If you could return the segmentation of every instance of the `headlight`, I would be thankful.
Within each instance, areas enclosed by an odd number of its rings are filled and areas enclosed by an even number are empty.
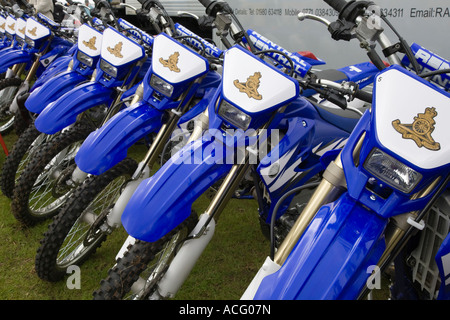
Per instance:
[[[174,87],[170,84],[164,80],[158,77],[154,74],[151,76],[150,83],[150,84],[154,89],[168,97],[171,97]]]
[[[422,175],[411,168],[403,164],[394,158],[376,148],[374,148],[366,161],[365,160],[364,168],[376,177],[393,187],[403,192],[408,193],[418,184],[422,177]]]
[[[113,66],[107,62],[105,60],[101,59],[100,64],[100,69],[102,70],[109,75],[114,78],[118,77],[117,76],[117,68]]]
[[[238,128],[245,130],[247,129],[251,121],[251,117],[249,115],[238,109],[223,99],[219,107],[219,114],[222,118]]]
[[[93,62],[93,58],[87,55],[80,51],[78,51],[77,56],[77,60],[84,64],[85,65],[89,67],[92,67]]]
[[[35,42],[31,39],[28,37],[25,38],[25,42],[30,48],[34,48],[35,44]]]

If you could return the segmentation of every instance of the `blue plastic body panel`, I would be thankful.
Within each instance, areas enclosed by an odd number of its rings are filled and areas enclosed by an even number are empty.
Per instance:
[[[256,294],[254,299],[281,300],[319,300],[356,299],[364,286],[368,277],[381,256],[385,248],[384,233],[387,221],[359,205],[346,194],[335,202],[324,206],[318,212],[280,270],[264,278]]]
[[[72,59],[72,57],[68,55],[64,55],[60,57],[59,57],[50,64],[41,74],[36,80],[30,90],[30,92],[34,91],[37,88],[43,85],[46,81],[51,79],[58,74],[67,70],[70,62]]]
[[[92,174],[97,175],[101,174],[118,163],[126,157],[128,149],[137,141],[152,132],[158,131],[162,124],[162,120],[163,112],[156,109],[147,104],[145,101],[141,101],[119,112],[104,125],[100,128],[90,134],[84,142],[76,155],[75,160],[79,168],[83,171]]]
[[[87,79],[76,71],[66,71],[53,76],[38,88],[34,89],[33,91],[27,99],[25,103],[25,107],[30,111],[37,114],[41,113],[44,108],[50,103],[56,100],[66,93],[71,90],[77,85],[86,80]]]
[[[0,68],[0,73],[2,73],[6,72],[8,68],[16,64],[24,63],[28,63],[29,62],[34,58],[34,54],[29,52],[25,50],[19,50],[21,49],[17,50],[10,50],[1,55],[0,60],[1,61]]]
[[[148,102],[145,98],[140,102],[123,110],[107,121],[107,123],[97,130],[89,135],[79,150],[75,159],[77,164],[80,169],[91,174],[97,175],[101,174],[115,165],[126,157],[128,148],[144,137],[153,132],[158,132],[162,124],[163,109],[160,105],[177,107],[180,102],[165,98],[160,101],[156,101]],[[192,89],[191,94],[196,94],[203,95],[199,103],[191,108],[192,112],[188,112],[180,118],[179,123],[190,120],[184,116],[193,117],[199,113],[204,111],[214,95],[215,86],[220,85],[220,77],[215,73],[208,73],[208,74],[198,89]],[[148,83],[144,83],[144,90],[153,91],[149,87]]]
[[[10,46],[11,44],[11,42],[6,40],[4,40],[0,42],[0,50],[2,50]]]
[[[420,72],[434,71],[438,69],[447,69],[450,65],[450,61],[436,54],[424,47],[416,43],[411,44],[411,49],[419,64],[421,68]],[[431,77],[431,81],[439,85],[443,86],[446,90],[450,90],[450,75],[446,73],[442,73]],[[402,60],[402,64],[410,67],[411,63],[407,55],[405,55]]]
[[[48,134],[53,134],[63,129],[76,121],[77,116],[84,111],[93,107],[105,104],[109,106],[112,103],[115,92],[114,88],[108,88],[97,82],[88,82],[78,86],[65,94],[55,101],[45,107],[35,121],[36,128],[41,132]]]
[[[410,197],[427,186],[439,176],[445,176],[450,169],[450,164],[435,168],[427,169],[421,168],[401,158],[391,150],[383,146],[379,140],[375,127],[375,116],[378,106],[376,98],[372,105],[372,112],[366,112],[360,120],[353,131],[346,145],[342,151],[342,158],[346,180],[353,182],[348,187],[348,192],[350,196],[380,215],[386,218],[407,212],[419,210],[425,206],[435,194],[432,192],[417,199]],[[373,176],[362,166],[356,166],[353,156],[353,150],[364,131],[366,135],[359,157],[359,163],[363,163],[368,157],[373,148],[377,148],[390,155],[422,175],[422,179],[409,194],[407,194],[393,188],[392,193],[385,197],[376,197],[375,200],[371,199],[373,192],[366,187],[368,180]],[[394,69],[407,75],[435,90],[438,88],[434,85],[404,69],[397,66],[392,66],[382,72],[388,72]],[[450,93],[441,91],[441,93],[450,98]],[[374,91],[374,97],[378,90],[375,82]]]
[[[191,212],[192,203],[215,182],[229,172],[231,164],[220,164],[215,161],[211,160],[211,148],[223,146],[208,139],[199,139],[184,147],[151,177],[143,181],[138,187],[129,201],[122,215],[122,223],[129,235],[141,240],[152,242],[157,240],[177,226],[189,216]],[[203,153],[203,161],[195,161],[197,153]],[[192,164],[187,164],[188,160]]]

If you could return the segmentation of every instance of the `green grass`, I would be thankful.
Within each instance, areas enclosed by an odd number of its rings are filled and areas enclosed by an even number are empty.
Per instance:
[[[177,295],[175,299],[201,300],[205,299],[228,300],[239,299],[248,284],[256,273],[269,252],[269,243],[263,236],[260,230],[256,203],[252,200],[239,200],[233,199],[221,215],[217,225],[214,237],[197,263],[189,277]],[[81,266],[81,282],[80,289],[69,289],[66,282],[70,275],[63,281],[56,283],[51,283],[41,280],[36,274],[34,267],[36,251],[50,220],[30,228],[25,228],[15,219],[10,211],[10,200],[0,193],[0,300],[71,300],[92,299],[92,292],[98,288],[100,280],[105,277],[109,268],[113,265],[115,256],[127,233],[115,234],[115,239],[107,240],[87,262]],[[199,213],[206,208],[209,200],[203,196],[199,201],[194,204],[194,209]],[[10,151],[17,138],[13,133],[3,137]],[[131,156],[138,159],[145,151],[143,146],[135,146],[132,151]],[[0,149],[0,168],[3,164],[6,155]]]

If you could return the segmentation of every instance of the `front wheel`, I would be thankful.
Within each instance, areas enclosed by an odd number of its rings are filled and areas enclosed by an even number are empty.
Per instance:
[[[15,116],[9,109],[17,93],[22,82],[22,80],[18,78],[9,78],[0,80],[0,134],[5,134],[9,132],[13,127],[14,129]]]
[[[91,176],[81,185],[75,191],[49,226],[37,252],[35,263],[35,269],[39,277],[44,280],[53,282],[61,280],[65,276],[67,267],[71,265],[80,265],[89,258],[106,239],[112,230],[105,223],[107,215],[120,195],[121,188],[136,170],[138,164],[134,160],[127,158],[100,176]]]
[[[122,258],[119,258],[115,266],[109,270],[107,278],[101,281],[99,289],[93,293],[95,300],[113,300],[124,299],[141,300],[155,298],[160,298],[156,291],[158,282],[165,274],[173,259],[181,245],[186,239],[197,223],[198,220],[196,212],[192,212],[190,216],[180,225],[157,241],[152,243],[145,242],[137,240],[133,245],[129,246]]]
[[[66,182],[70,179],[72,173],[75,168],[75,163],[74,158],[81,144],[86,138],[92,130],[87,126],[81,125],[77,125],[61,133],[56,136],[39,151],[29,163],[19,178],[15,187],[14,192],[13,199],[11,203],[11,210],[17,220],[27,226],[31,226],[37,223],[45,220],[57,214],[59,210],[73,190]]]
[[[0,187],[4,195],[10,198],[12,198],[15,185],[24,169],[25,169],[30,160],[34,158],[36,153],[41,149],[43,144],[50,140],[52,136],[41,133],[35,128],[33,123],[18,139],[14,145],[12,150],[7,157],[3,165],[0,181]]]

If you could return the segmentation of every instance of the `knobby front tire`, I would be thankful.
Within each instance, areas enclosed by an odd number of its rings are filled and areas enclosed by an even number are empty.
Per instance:
[[[94,300],[147,299],[153,294],[157,287],[157,283],[164,275],[172,260],[180,246],[198,222],[198,218],[196,213],[192,211],[191,215],[180,225],[157,241],[152,243],[137,240],[133,245],[129,246],[123,257],[118,259],[116,264],[113,268],[109,270],[107,278],[101,281],[99,289],[93,293]],[[147,286],[136,292],[131,292],[131,288],[140,277],[144,280]]]
[[[45,143],[44,134],[39,132],[32,124],[18,139],[4,162],[0,179],[0,184],[1,190],[6,197],[12,198],[15,185],[22,172],[35,152],[37,148],[42,148],[43,143]]]
[[[14,128],[15,124],[15,115],[9,111],[10,106],[19,88],[22,83],[22,80],[18,78],[8,78],[0,80],[0,134],[4,135],[10,132]]]
[[[25,226],[32,226],[47,219],[56,215],[66,199],[72,190],[67,186],[67,190],[59,189],[65,187],[64,182],[69,179],[75,166],[74,158],[79,147],[92,130],[89,126],[78,124],[71,128],[54,136],[53,139],[43,146],[35,156],[29,163],[19,178],[14,189],[13,199],[11,203],[11,210],[15,218]]]
[[[107,214],[111,209],[120,194],[122,185],[130,178],[137,168],[137,162],[127,157],[114,167],[99,176],[91,176],[82,184],[78,187],[53,220],[41,241],[41,245],[37,251],[35,262],[35,270],[40,278],[47,281],[54,282],[62,280],[66,274],[67,267],[74,265],[79,266],[87,260],[106,239],[109,234],[99,228],[103,225]],[[87,222],[94,219],[84,219],[86,215],[93,215],[97,217],[93,223]]]

